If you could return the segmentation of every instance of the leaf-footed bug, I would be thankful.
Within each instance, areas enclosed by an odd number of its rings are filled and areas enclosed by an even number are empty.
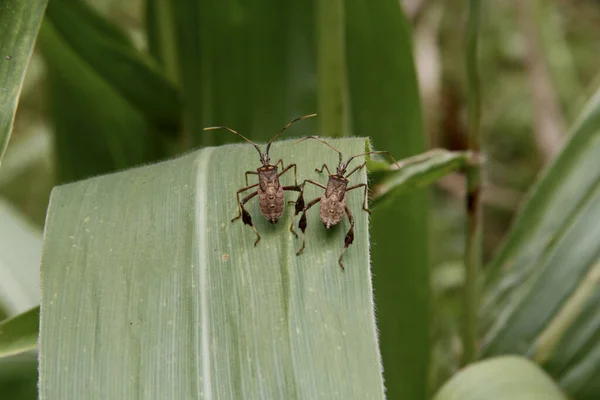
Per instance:
[[[239,136],[254,146],[260,155],[260,161],[262,165],[256,171],[246,171],[245,174],[246,187],[239,189],[236,193],[239,214],[230,221],[233,222],[241,217],[244,224],[249,225],[254,231],[257,237],[254,246],[258,244],[261,238],[253,223],[250,215],[244,207],[244,205],[258,194],[261,212],[270,223],[275,224],[279,219],[283,213],[284,207],[284,191],[294,191],[301,192],[301,189],[297,182],[296,169],[296,164],[291,164],[284,168],[282,159],[273,165],[270,162],[269,152],[272,142],[284,131],[294,123],[300,120],[316,116],[316,114],[312,114],[300,117],[291,121],[274,136],[268,143],[266,147],[266,151],[262,152],[258,145],[234,130],[225,126],[219,126],[203,128],[206,130],[225,129]],[[294,172],[294,185],[290,186],[281,186],[279,177],[292,168]],[[249,186],[248,179],[248,174],[258,175],[258,183]],[[259,186],[257,189],[240,200],[240,193]],[[282,171],[278,173],[278,165],[281,164]]]
[[[381,151],[372,151],[352,156],[344,163],[342,153],[330,144],[319,138],[314,136],[310,136],[293,143],[296,144],[308,139],[315,139],[325,144],[334,150],[339,154],[339,160],[335,175],[331,173],[326,163],[320,169],[314,169],[321,174],[325,168],[329,174],[327,186],[311,180],[305,180],[301,185],[302,190],[296,203],[295,211],[290,230],[297,238],[297,235],[293,228],[294,222],[298,213],[303,212],[299,222],[299,227],[302,232],[302,246],[297,252],[298,256],[305,248],[305,232],[307,225],[306,212],[317,203],[321,201],[320,208],[320,218],[326,229],[328,229],[339,223],[346,213],[350,224],[350,228],[346,235],[343,249],[338,260],[340,267],[344,270],[342,259],[344,253],[354,239],[354,219],[347,205],[345,196],[346,192],[359,188],[364,187],[364,199],[363,210],[369,213],[368,204],[368,187],[366,183],[361,183],[348,187],[349,182],[348,178],[357,171],[360,170],[366,166],[366,161],[356,167],[346,174],[346,171],[350,163],[354,158],[371,154],[387,154],[399,168],[399,164],[389,152]],[[304,186],[308,182],[325,190],[322,196],[308,202],[305,206],[303,197],[304,193]]]

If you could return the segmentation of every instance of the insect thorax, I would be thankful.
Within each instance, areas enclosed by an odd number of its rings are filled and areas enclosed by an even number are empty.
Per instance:
[[[328,198],[335,194],[339,200],[343,200],[345,196],[345,192],[348,184],[348,180],[342,176],[336,175],[330,175],[324,196],[324,197]]]
[[[260,190],[266,192],[268,187],[274,187],[277,191],[280,187],[278,169],[276,166],[270,165],[266,165],[268,166],[263,166],[257,169],[258,174],[259,178]]]

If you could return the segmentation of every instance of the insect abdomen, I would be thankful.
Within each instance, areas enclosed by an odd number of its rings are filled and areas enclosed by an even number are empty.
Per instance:
[[[335,225],[340,222],[344,215],[345,211],[345,199],[340,200],[336,192],[330,195],[332,196],[326,197],[324,194],[321,199],[320,212],[320,218],[323,223],[327,229]]]
[[[283,213],[284,207],[284,193],[282,187],[276,188],[274,186],[268,185],[265,191],[259,190],[259,198],[261,211],[264,216],[272,223],[276,223]]]

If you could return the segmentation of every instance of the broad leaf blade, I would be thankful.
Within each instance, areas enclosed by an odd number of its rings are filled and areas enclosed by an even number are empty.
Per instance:
[[[295,253],[300,244],[288,230],[293,206],[289,206],[283,218],[274,226],[261,216],[255,199],[246,205],[263,240],[254,248],[254,232],[239,221],[229,222],[236,213],[235,191],[243,184],[243,172],[256,166],[257,153],[250,145],[240,145],[206,149],[167,162],[58,187],[52,196],[48,219],[42,271],[41,398],[69,398],[83,393],[100,398],[266,398],[347,399],[384,398],[375,328],[369,269],[367,214],[361,211],[362,193],[349,192],[347,201],[356,221],[355,241],[344,257],[346,272],[341,271],[337,262],[348,226],[347,222],[327,232],[318,219],[318,209],[309,211],[306,251],[299,257]],[[303,143],[303,157],[296,157],[297,149],[289,141],[275,143],[271,156],[298,163],[298,178],[325,179],[313,171],[320,162],[335,163],[337,156],[319,143]],[[345,152],[357,153],[365,148],[364,138],[333,141]],[[318,190],[306,190],[307,200],[319,195]],[[282,177],[284,185],[294,181],[290,172]],[[353,179],[365,181],[364,172]],[[286,193],[286,201],[296,197]]]
[[[427,399],[430,349],[429,337],[430,311],[427,217],[427,194],[421,190],[379,204],[373,209],[372,220],[373,265],[375,296],[377,303],[379,329],[387,396],[392,399],[403,398],[422,400]],[[401,159],[425,152],[425,136],[422,123],[420,101],[412,55],[412,42],[409,31],[409,25],[402,12],[400,2],[392,0],[374,2],[363,0],[347,0],[345,4],[347,26],[346,33],[349,85],[352,115],[353,135],[369,135],[377,149],[391,152],[395,158]]]
[[[39,314],[40,308],[36,307],[24,313],[4,321],[0,322],[0,358],[11,356],[33,350],[37,347],[39,326]]]
[[[0,37],[0,164],[10,136],[20,93],[26,69],[33,51],[35,41],[46,6],[47,0],[4,0],[0,6],[0,26],[2,30]]]
[[[555,383],[535,364],[525,359],[511,356],[512,357],[501,357],[472,364],[460,372],[444,385],[434,397],[433,400],[449,400],[453,399],[470,400],[528,400],[533,399],[556,400],[567,400]]]

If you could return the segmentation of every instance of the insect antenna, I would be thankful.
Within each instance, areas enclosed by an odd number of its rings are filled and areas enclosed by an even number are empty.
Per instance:
[[[317,140],[325,144],[331,148],[338,153],[339,157],[339,165],[341,165],[343,160],[342,157],[343,157],[341,152],[336,148],[327,142],[315,136],[309,136],[294,142],[294,145],[308,139],[312,139]]]
[[[275,135],[268,143],[266,149],[266,154],[268,155],[271,144],[288,128],[293,124],[298,121],[304,119],[314,117],[318,114],[309,114],[311,115],[307,115],[299,117],[294,119],[290,122]]]
[[[241,134],[230,128],[225,126],[216,126],[214,127],[207,127],[202,130],[206,130],[204,131],[212,130],[225,129],[239,136],[254,146],[258,152],[261,156],[262,158],[262,153],[260,149],[257,144],[256,144]]]
[[[366,155],[373,154],[387,154],[400,170],[400,165],[390,153],[386,151],[372,151],[370,152],[366,152],[361,154],[355,155],[349,158],[345,165],[348,165],[354,158]]]

